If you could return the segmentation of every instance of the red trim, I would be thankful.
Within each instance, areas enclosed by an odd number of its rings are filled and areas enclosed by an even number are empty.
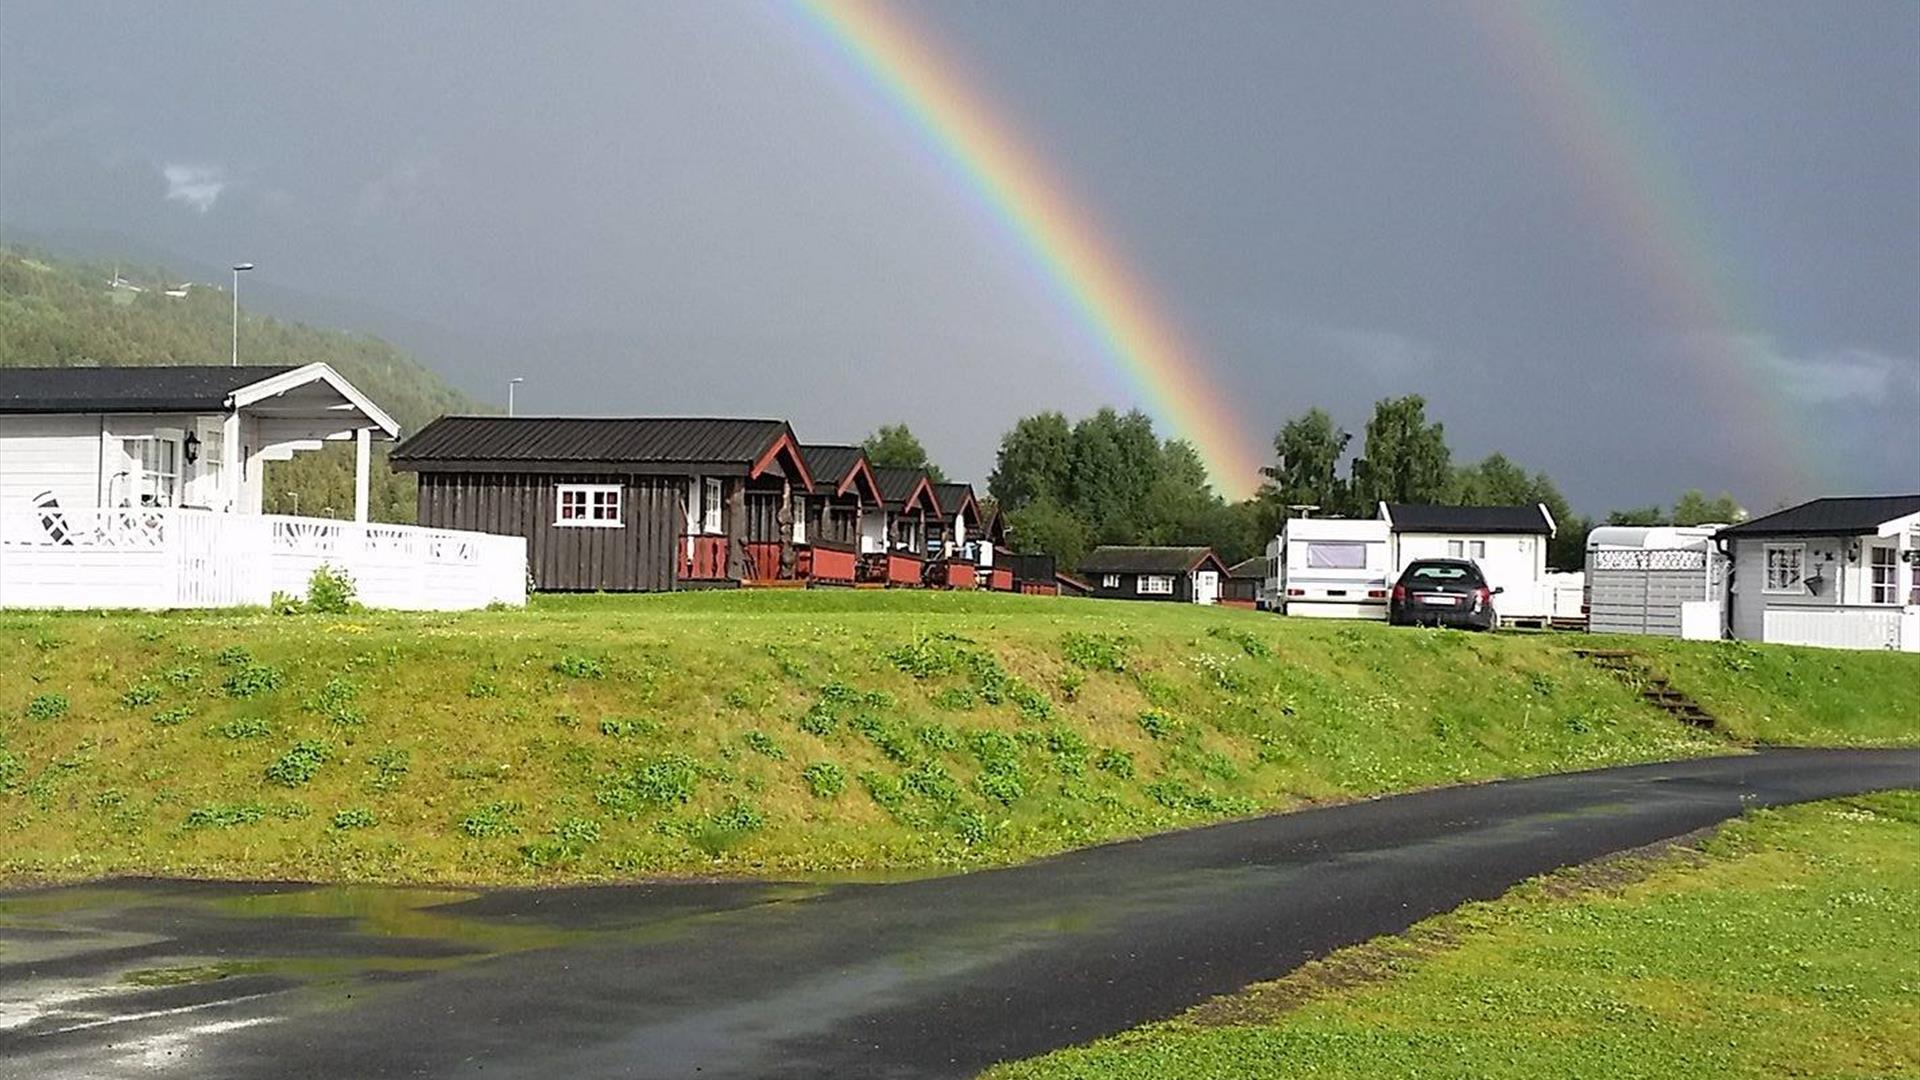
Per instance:
[[[718,535],[697,535],[690,537],[683,536],[680,540],[680,579],[685,580],[726,580],[727,546],[727,537]]]
[[[772,443],[753,464],[748,475],[750,479],[759,477],[772,463],[781,451],[785,450],[789,465],[804,491],[810,494],[814,491],[814,481],[807,469],[797,441],[789,429]]]
[[[922,495],[926,496],[925,509],[929,509],[936,515],[943,515],[940,506],[929,477],[923,472],[920,476],[917,484],[907,497],[903,500],[901,512],[912,511]]]
[[[857,486],[855,482],[864,477],[867,492],[871,497],[870,501],[873,506],[882,506],[884,501],[870,464],[863,453],[857,459],[854,467],[843,480],[836,491],[836,495],[844,495],[849,488]],[[865,498],[860,498],[861,505],[867,505],[869,500]]]

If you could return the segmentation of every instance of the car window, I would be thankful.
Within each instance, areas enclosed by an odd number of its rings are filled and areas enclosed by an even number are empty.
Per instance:
[[[1408,577],[1415,582],[1451,582],[1470,581],[1477,577],[1469,567],[1439,564],[1416,564],[1408,569]]]

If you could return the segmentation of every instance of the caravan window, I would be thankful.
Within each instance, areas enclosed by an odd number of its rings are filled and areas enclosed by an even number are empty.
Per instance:
[[[1306,566],[1315,569],[1365,569],[1367,565],[1367,546],[1364,542],[1342,541],[1309,541],[1306,546]]]

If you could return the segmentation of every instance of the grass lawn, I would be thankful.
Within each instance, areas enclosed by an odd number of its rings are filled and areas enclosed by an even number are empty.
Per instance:
[[[1418,925],[1406,935],[1346,950],[1277,982],[1204,1005],[1185,1018],[990,1072],[991,1080],[1074,1080],[1122,1076],[1137,1080],[1253,1080],[1306,1077],[1334,1080],[1407,1077],[1542,1080],[1557,1078],[1782,1077],[1875,1078],[1920,1076],[1920,793],[1904,792],[1758,812],[1730,825],[1693,854],[1656,858],[1643,866],[1601,865],[1538,879],[1491,903],[1475,904]]]
[[[1732,750],[1728,737],[1685,730],[1569,651],[1580,637],[1403,630],[1188,606],[938,593],[788,591],[540,599],[528,611],[330,616],[231,612],[117,615],[0,613],[0,877],[61,879],[115,873],[420,882],[559,882],[662,874],[942,868],[1001,863],[1089,843],[1278,808],[1454,782]],[[1687,671],[1682,686],[1719,706],[1734,732],[1805,742],[1882,743],[1920,738],[1920,658],[1675,644],[1661,659]]]

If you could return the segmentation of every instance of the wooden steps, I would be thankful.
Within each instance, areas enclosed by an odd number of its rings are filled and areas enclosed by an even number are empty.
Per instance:
[[[1675,686],[1635,652],[1621,649],[1583,649],[1574,649],[1576,655],[1615,675],[1639,691],[1642,699],[1666,712],[1680,722],[1706,730],[1718,729],[1717,720],[1707,709]]]

